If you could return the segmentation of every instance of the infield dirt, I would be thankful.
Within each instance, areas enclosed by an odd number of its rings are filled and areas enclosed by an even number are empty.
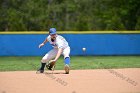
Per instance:
[[[140,68],[128,68],[124,69],[108,69],[80,70],[72,70],[71,69],[70,74],[64,74],[64,71],[62,70],[55,70],[53,73],[49,71],[50,72],[47,71],[43,74],[36,74],[36,72],[34,71],[18,71],[4,72],[0,72],[0,93],[140,93]]]

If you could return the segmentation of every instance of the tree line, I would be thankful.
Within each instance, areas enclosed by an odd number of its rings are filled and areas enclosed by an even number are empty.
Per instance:
[[[47,30],[51,27],[56,27],[58,31],[59,30],[64,31],[62,30],[69,31],[81,31],[96,30],[94,31],[103,30],[140,30],[140,0],[0,0],[0,31],[42,31]]]

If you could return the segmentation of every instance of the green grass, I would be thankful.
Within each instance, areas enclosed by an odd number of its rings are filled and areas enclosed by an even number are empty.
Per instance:
[[[140,68],[140,56],[72,56],[71,59],[71,69],[99,69],[116,68]],[[18,71],[31,70],[35,70],[40,67],[40,61],[42,57],[0,57],[0,71]],[[57,61],[56,65],[56,69],[63,69],[64,65],[63,59],[62,57]]]

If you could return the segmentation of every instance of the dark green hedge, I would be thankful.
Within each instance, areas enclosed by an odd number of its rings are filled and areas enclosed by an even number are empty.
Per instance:
[[[58,31],[59,30],[68,30],[66,31],[73,30],[81,30],[79,31],[86,30],[140,30],[140,0],[0,0],[0,31],[29,31],[33,30],[36,31],[48,30],[51,27],[56,27]]]

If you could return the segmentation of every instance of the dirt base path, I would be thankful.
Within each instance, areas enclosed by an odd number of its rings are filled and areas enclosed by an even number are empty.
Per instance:
[[[36,74],[36,72],[34,71],[24,71],[4,72],[0,72],[0,93],[140,93],[140,68],[131,68],[127,69],[106,69],[86,70],[72,70],[71,69],[70,74],[64,74],[64,72],[65,71],[61,70],[54,71],[53,75],[52,72],[48,72],[44,74]]]

